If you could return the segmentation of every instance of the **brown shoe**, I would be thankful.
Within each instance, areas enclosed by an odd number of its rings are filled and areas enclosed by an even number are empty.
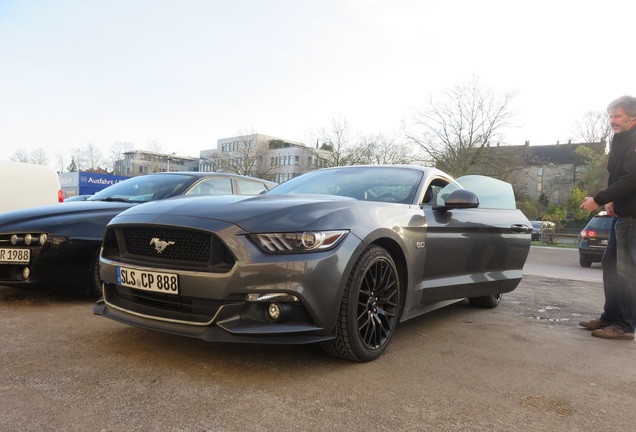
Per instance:
[[[583,321],[578,324],[588,330],[595,330],[604,328],[610,326],[611,324],[610,322],[604,321],[600,319],[594,319],[596,320],[587,321]]]
[[[627,332],[620,328],[614,325],[606,327],[592,331],[592,336],[609,339],[624,340],[634,340],[636,334]]]

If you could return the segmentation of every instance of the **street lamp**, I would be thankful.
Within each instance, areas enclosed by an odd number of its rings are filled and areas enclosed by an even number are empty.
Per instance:
[[[176,153],[175,152],[171,153],[171,154],[167,156],[167,170],[165,171],[170,172],[170,157],[175,155]]]

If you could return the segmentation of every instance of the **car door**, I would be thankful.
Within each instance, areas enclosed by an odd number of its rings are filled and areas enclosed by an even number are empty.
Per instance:
[[[444,206],[446,200],[453,191],[460,188],[452,183],[438,192],[434,202],[422,206],[426,220],[426,250],[423,273],[421,303],[427,303],[444,300],[508,292],[515,288],[522,276],[522,269],[529,250],[530,243],[531,223],[516,207],[512,188],[509,184],[489,177],[479,176],[467,176],[456,180],[464,189],[474,193],[480,202],[475,208],[448,208]]]

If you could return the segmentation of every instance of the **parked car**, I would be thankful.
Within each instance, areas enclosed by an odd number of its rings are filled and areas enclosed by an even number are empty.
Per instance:
[[[75,289],[98,296],[101,295],[101,286],[98,276],[99,252],[106,224],[117,214],[140,203],[164,199],[180,195],[215,194],[257,194],[273,187],[275,183],[243,176],[205,172],[177,172],[171,173],[160,173],[130,178],[110,186],[82,201],[11,211],[0,214],[0,286],[19,288]]]
[[[89,194],[83,194],[81,195],[76,195],[69,197],[65,198],[64,201],[65,202],[81,201],[85,201],[90,197],[93,195]]]
[[[531,239],[534,241],[536,240],[537,241],[541,239],[541,230],[543,223],[543,221],[531,221],[532,229]]]
[[[488,177],[470,176],[455,180],[437,169],[408,166],[356,166],[317,170],[292,179],[261,195],[253,197],[200,197],[162,201],[141,205],[123,212],[108,224],[101,254],[100,277],[104,281],[103,295],[92,312],[134,326],[212,341],[260,343],[320,343],[328,354],[356,361],[370,361],[383,354],[398,323],[467,297],[472,305],[489,308],[497,307],[504,293],[511,291],[519,284],[530,244],[531,223],[516,207],[511,185]]]
[[[607,245],[613,217],[609,216],[606,212],[601,212],[593,217],[579,234],[579,240],[578,244],[580,263],[581,267],[590,267],[593,262],[600,262]]]
[[[0,167],[0,213],[12,210],[59,203],[65,200],[60,184],[57,172],[52,168],[48,166],[10,161],[0,160]]]

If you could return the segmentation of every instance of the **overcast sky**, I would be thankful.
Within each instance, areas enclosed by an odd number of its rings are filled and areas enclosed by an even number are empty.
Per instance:
[[[108,150],[114,141],[132,142],[136,149],[147,148],[149,140],[157,142],[165,152],[198,157],[200,150],[216,147],[216,140],[252,131],[305,143],[311,134],[334,118],[347,118],[352,134],[400,134],[401,121],[410,119],[413,111],[423,107],[429,93],[437,94],[469,79],[472,75],[501,94],[514,90],[515,128],[507,129],[508,144],[552,144],[574,138],[575,123],[589,110],[603,111],[611,100],[624,94],[636,95],[636,59],[634,30],[636,0],[590,1],[386,0],[199,0],[0,0],[0,159],[8,159],[18,147],[30,151],[43,146],[49,153],[55,167],[54,153],[64,152],[70,162],[71,150],[91,143]]]

